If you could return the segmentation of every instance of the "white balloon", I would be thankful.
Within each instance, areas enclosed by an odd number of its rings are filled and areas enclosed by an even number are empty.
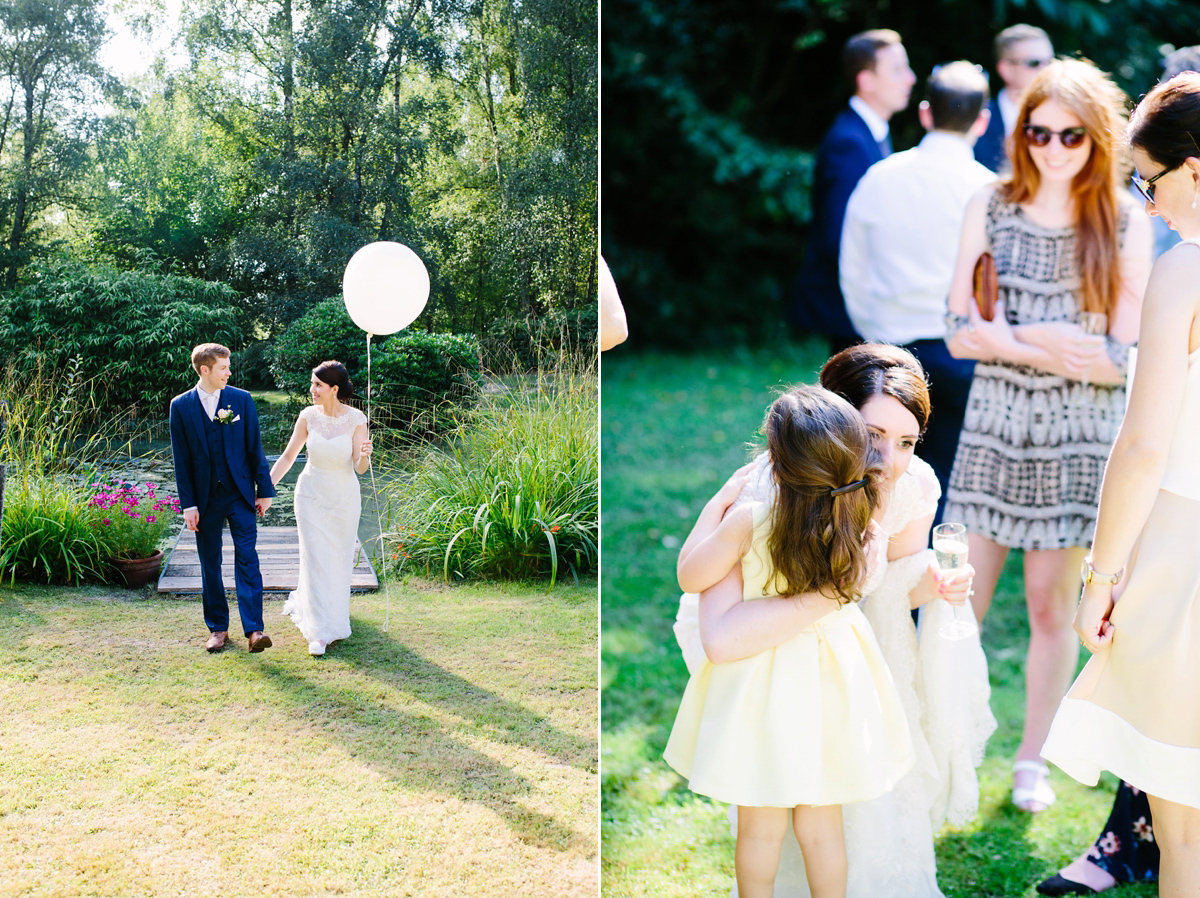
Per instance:
[[[414,321],[427,304],[430,288],[429,274],[419,256],[407,246],[396,242],[380,241],[363,246],[349,260],[343,278],[343,295],[346,308],[353,322],[369,334],[382,335],[391,334],[406,327]]]

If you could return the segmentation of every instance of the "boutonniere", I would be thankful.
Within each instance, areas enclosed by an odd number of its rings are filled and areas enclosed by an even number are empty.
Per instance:
[[[215,417],[216,422],[220,424],[233,424],[241,419],[240,415],[234,415],[232,408],[220,409],[216,412]]]

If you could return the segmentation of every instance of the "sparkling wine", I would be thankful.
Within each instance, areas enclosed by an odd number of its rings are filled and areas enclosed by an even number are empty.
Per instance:
[[[961,568],[966,564],[968,555],[968,546],[966,542],[958,539],[950,538],[941,538],[933,540],[933,547],[939,568],[946,570]]]

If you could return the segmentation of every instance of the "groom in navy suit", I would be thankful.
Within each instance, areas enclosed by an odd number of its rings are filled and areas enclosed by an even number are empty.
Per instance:
[[[200,380],[196,387],[172,399],[170,406],[170,432],[177,489],[186,527],[195,532],[202,571],[203,611],[210,635],[205,647],[210,652],[222,651],[228,638],[229,609],[221,573],[222,529],[227,520],[234,546],[236,592],[240,617],[250,652],[260,652],[273,644],[263,631],[262,580],[256,549],[256,513],[265,515],[275,494],[262,445],[256,409],[249,393],[226,385],[230,375],[230,350],[220,344],[206,343],[193,348],[191,360]]]
[[[791,323],[799,332],[822,334],[829,339],[833,353],[861,341],[849,319],[839,284],[838,262],[845,209],[852,191],[870,166],[892,152],[888,122],[892,115],[906,108],[916,79],[898,33],[886,28],[859,33],[848,40],[842,52],[842,68],[855,90],[848,107],[842,111],[822,140],[818,150],[811,197],[812,215],[805,258],[794,298]]]

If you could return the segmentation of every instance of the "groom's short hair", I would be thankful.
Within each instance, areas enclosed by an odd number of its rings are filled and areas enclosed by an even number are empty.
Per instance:
[[[191,355],[191,362],[195,371],[199,376],[201,366],[207,366],[211,369],[218,358],[227,358],[231,357],[231,351],[226,347],[217,343],[203,343],[193,348]]]

